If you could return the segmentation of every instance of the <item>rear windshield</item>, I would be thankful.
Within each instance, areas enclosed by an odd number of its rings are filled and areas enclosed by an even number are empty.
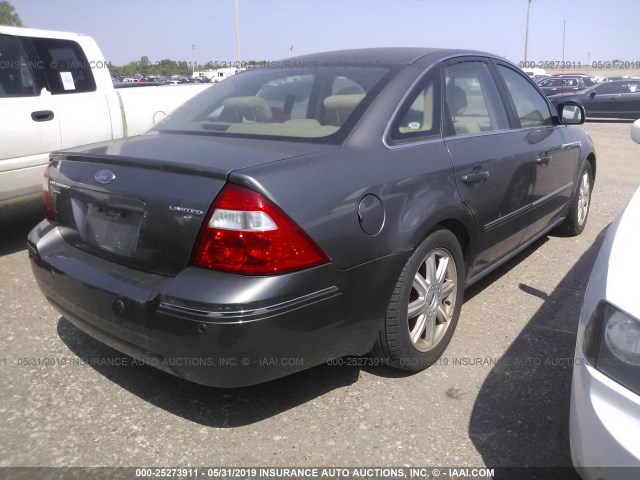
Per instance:
[[[209,88],[186,103],[157,125],[154,130],[169,133],[188,133],[246,137],[275,137],[281,139],[329,143],[341,143],[373,98],[389,80],[395,71],[392,67],[370,66],[346,66],[338,68],[280,69],[262,68],[239,73]]]

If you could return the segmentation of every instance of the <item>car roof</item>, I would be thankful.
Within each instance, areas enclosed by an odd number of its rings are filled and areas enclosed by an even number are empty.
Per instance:
[[[82,37],[87,37],[86,34],[72,32],[37,29],[22,27],[12,27],[0,25],[0,33],[9,35],[34,37],[39,38],[44,38],[65,39],[76,40]]]
[[[370,64],[391,65],[411,65],[428,56],[430,63],[451,56],[469,55],[501,58],[490,53],[471,50],[415,47],[388,47],[384,48],[372,48],[354,49],[314,53],[285,59],[280,61],[300,64],[313,62],[318,63]]]

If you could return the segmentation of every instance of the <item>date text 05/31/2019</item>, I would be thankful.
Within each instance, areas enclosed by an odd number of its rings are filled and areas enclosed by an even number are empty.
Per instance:
[[[546,68],[551,69],[574,68],[610,69],[612,68],[621,69],[640,69],[640,60],[632,61],[594,61],[590,63],[577,61],[546,60],[544,61],[522,61],[518,64],[520,68]]]

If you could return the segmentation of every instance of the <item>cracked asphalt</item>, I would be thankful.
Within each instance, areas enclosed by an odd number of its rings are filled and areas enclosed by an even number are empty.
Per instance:
[[[347,358],[338,366],[323,365],[276,381],[243,389],[221,390],[191,384],[144,365],[114,365],[122,355],[90,338],[60,316],[46,303],[31,274],[25,243],[26,234],[41,218],[41,208],[36,202],[0,211],[0,466],[490,466],[570,466],[568,421],[572,360],[581,299],[604,232],[640,183],[640,146],[630,141],[630,122],[589,122],[583,126],[595,140],[598,156],[597,176],[587,228],[581,236],[570,239],[550,234],[467,291],[456,335],[442,359],[428,370],[410,375]]]

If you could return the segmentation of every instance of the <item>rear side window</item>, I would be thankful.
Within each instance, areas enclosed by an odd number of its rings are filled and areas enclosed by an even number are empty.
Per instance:
[[[467,134],[473,134],[510,128],[507,115],[496,85],[486,63],[477,61],[469,61],[448,65],[445,70],[445,103],[450,123],[456,135]]]
[[[32,42],[43,65],[52,94],[64,94],[96,91],[95,81],[89,63],[80,46],[75,42],[67,40],[39,38],[32,38]]]
[[[516,110],[522,128],[534,127],[553,125],[551,112],[545,99],[528,80],[513,70],[502,65],[498,65],[498,70],[503,78]]]
[[[6,35],[0,35],[0,97],[10,97],[33,96],[38,95],[33,73],[28,60],[23,49],[18,40],[14,37]]]
[[[440,135],[441,115],[441,97],[439,81],[439,70],[429,72],[421,83],[417,90],[410,95],[404,105],[400,110],[393,125],[390,136],[393,141],[400,142],[406,140],[424,139]]]

